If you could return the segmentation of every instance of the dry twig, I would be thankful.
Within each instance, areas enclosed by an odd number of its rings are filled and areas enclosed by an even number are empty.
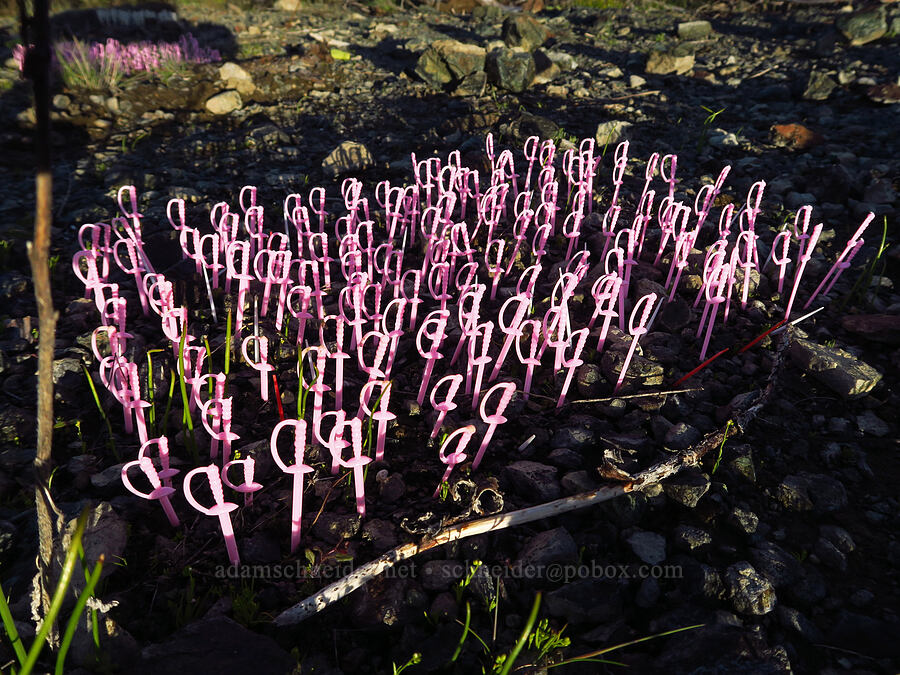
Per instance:
[[[494,515],[445,529],[431,537],[427,537],[418,543],[413,542],[402,545],[357,569],[347,576],[288,609],[275,618],[274,623],[279,626],[294,625],[310,617],[364,585],[391,567],[420,553],[449,542],[554,516],[603,502],[632,491],[645,488],[677,473],[686,466],[696,466],[707,452],[719,446],[725,437],[727,426],[707,436],[695,446],[633,476],[626,482],[508,513]],[[763,407],[773,391],[777,377],[783,363],[792,334],[790,329],[784,333],[778,347],[775,362],[765,387],[751,404],[733,416],[732,426],[738,432],[730,434],[731,439],[742,433]]]

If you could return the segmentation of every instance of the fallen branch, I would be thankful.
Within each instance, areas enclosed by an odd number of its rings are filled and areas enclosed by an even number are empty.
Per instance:
[[[417,543],[413,542],[402,545],[367,563],[340,580],[330,585],[279,614],[274,620],[275,624],[282,627],[297,624],[310,617],[364,585],[398,563],[443,544],[480,534],[551,517],[604,502],[629,492],[645,488],[677,473],[686,466],[696,466],[707,452],[719,446],[725,437],[727,426],[707,436],[695,446],[628,478],[624,483],[611,486],[511,512],[487,517],[446,529]],[[756,416],[771,395],[792,335],[790,328],[783,335],[778,347],[774,364],[765,387],[751,404],[734,415],[731,426],[738,431],[730,434],[729,439],[744,433],[746,427]]]

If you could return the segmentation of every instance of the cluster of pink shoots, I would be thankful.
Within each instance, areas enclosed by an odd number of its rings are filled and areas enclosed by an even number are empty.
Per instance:
[[[167,207],[168,223],[177,233],[184,258],[192,261],[207,291],[213,321],[218,321],[215,288],[237,296],[235,329],[245,363],[259,373],[259,397],[268,402],[271,380],[281,420],[272,431],[269,442],[276,466],[292,477],[291,551],[299,546],[305,476],[315,471],[304,458],[313,443],[331,455],[331,474],[351,470],[359,515],[366,514],[364,465],[385,458],[385,439],[392,419],[392,376],[398,353],[419,355],[422,360],[417,402],[434,410],[430,438],[436,438],[452,410],[484,424],[464,423],[443,438],[437,457],[446,467],[441,483],[448,481],[455,466],[467,460],[469,445],[484,429],[471,466],[477,469],[515,394],[528,399],[536,376],[562,380],[555,406],[563,406],[578,367],[602,353],[612,321],[633,338],[613,390],[619,392],[641,337],[648,332],[661,305],[674,297],[696,240],[729,173],[729,166],[688,205],[676,199],[676,155],[651,155],[635,216],[626,222],[619,199],[628,157],[627,141],[615,150],[611,201],[592,218],[601,225],[602,252],[595,256],[583,244],[584,226],[597,206],[593,187],[601,161],[592,139],[562,153],[559,170],[554,142],[530,138],[525,149],[525,166],[516,167],[511,150],[496,153],[491,136],[486,139],[490,175],[463,166],[457,150],[446,159],[412,157],[416,182],[402,186],[378,182],[373,206],[355,177],[342,182],[342,216],[327,213],[325,188],[287,195],[283,205],[283,229],[270,231],[253,185],[241,189],[236,210],[224,201],[211,208],[209,227],[188,220],[184,200],[172,198]],[[119,215],[110,222],[83,225],[72,266],[101,312],[93,343],[102,382],[122,406],[126,432],[136,429],[142,445],[137,459],[122,467],[123,482],[136,495],[158,501],[176,527],[168,438],[150,438],[143,411],[149,406],[136,364],[127,358],[129,305],[110,275],[133,277],[141,313],[156,316],[190,392],[190,412],[198,410],[209,439],[210,464],[190,471],[181,482],[185,499],[195,510],[219,518],[231,562],[239,562],[230,513],[239,506],[226,500],[223,484],[244,495],[246,505],[262,486],[254,481],[254,458],[232,459],[234,399],[226,395],[226,374],[202,371],[209,356],[191,331],[191,313],[175,303],[172,283],[153,268],[145,252],[136,189],[127,185],[118,192]],[[718,219],[718,238],[706,254],[694,307],[704,303],[697,335],[703,360],[722,304],[722,322],[728,321],[733,296],[746,306],[750,270],[760,269],[755,228],[765,183],[752,186],[744,209],[725,205]],[[314,395],[310,419],[284,419],[267,337],[259,333],[258,317],[274,313],[274,330],[293,336],[298,349],[297,384]],[[777,234],[770,261],[778,266],[778,287],[792,286],[784,317],[790,316],[802,277],[823,225],[809,229],[810,207],[799,211],[793,230]],[[665,298],[653,293],[629,301],[632,271],[641,257],[668,268]],[[828,291],[859,250],[871,215],[858,229],[805,305]],[[575,327],[573,298],[580,292],[592,312],[586,326]],[[192,490],[197,478],[207,482],[213,505],[203,505]],[[366,454],[363,422],[377,427],[375,447]],[[152,489],[140,492],[129,475],[138,468]],[[660,228],[658,247],[644,252],[650,227]],[[286,434],[294,450],[286,461],[279,450],[279,439]],[[658,168],[664,183],[661,197],[651,188]],[[501,376],[512,369],[525,374],[521,384]],[[603,272],[593,283],[587,282],[589,269],[600,264]],[[103,333],[109,341],[109,354],[102,353],[96,338]],[[548,297],[535,295],[538,288],[553,288]],[[249,306],[255,307],[253,320],[243,316]],[[566,215],[561,195],[573,206]],[[791,248],[797,246],[791,277]],[[547,308],[534,315],[541,300]]]
[[[187,63],[209,63],[221,61],[221,56],[218,50],[201,47],[194,36],[189,33],[181,36],[176,43],[142,41],[125,45],[112,37],[102,43],[96,42],[86,47],[79,42],[67,41],[56,43],[54,56],[57,64],[61,61],[68,63],[86,60],[93,64],[103,64],[127,75],[138,71],[153,71],[176,64]],[[16,45],[13,50],[13,56],[20,70],[23,70],[26,48],[22,45]]]

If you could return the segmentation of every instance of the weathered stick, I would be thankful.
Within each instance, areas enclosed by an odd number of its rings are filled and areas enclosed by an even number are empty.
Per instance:
[[[36,208],[33,239],[27,246],[37,307],[39,324],[37,388],[37,449],[34,467],[36,476],[35,497],[38,521],[39,551],[36,595],[40,602],[32,607],[36,619],[46,616],[50,606],[50,590],[55,584],[52,562],[56,541],[60,534],[63,521],[51,498],[47,487],[52,467],[51,453],[53,422],[53,382],[52,373],[57,315],[52,302],[49,261],[52,213],[52,179],[50,153],[50,121],[49,116],[51,55],[48,0],[34,0],[32,17],[28,16],[24,1],[20,0],[19,5],[23,42],[26,46],[25,74],[32,80],[34,90],[36,169]],[[52,647],[56,645],[58,633],[54,625],[48,637]],[[28,48],[30,29],[33,29],[34,46]]]
[[[512,512],[483,518],[443,530],[433,537],[427,537],[418,543],[413,542],[402,545],[357,569],[345,577],[279,614],[273,621],[277,626],[287,626],[299,623],[339,600],[396,564],[423,552],[449,542],[554,516],[603,502],[631,491],[643,489],[679,472],[685,466],[696,466],[707,452],[719,446],[725,438],[726,427],[708,435],[694,447],[684,451],[637,474],[623,484],[603,487],[599,489]],[[744,432],[745,427],[753,420],[770,396],[793,332],[788,328],[779,344],[775,361],[766,386],[752,404],[735,415],[732,421],[737,434],[732,433],[731,438]]]

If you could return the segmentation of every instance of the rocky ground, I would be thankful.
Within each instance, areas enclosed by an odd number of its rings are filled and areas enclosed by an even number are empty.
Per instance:
[[[714,2],[691,10],[648,1],[626,9],[547,4],[532,18],[497,4],[456,12],[409,3],[389,11],[351,2],[292,6],[281,0],[278,9],[192,6],[139,18],[74,11],[56,19],[59,32],[97,38],[173,40],[188,31],[225,60],[99,92],[57,85],[53,102],[55,304],[62,314],[57,337],[54,497],[71,517],[88,501],[97,505],[92,536],[115,560],[99,591],[103,600],[120,603],[109,612],[99,662],[85,637],[76,643],[69,667],[130,672],[219,672],[244,666],[257,672],[386,673],[421,652],[415,672],[477,672],[510,650],[540,589],[543,616],[570,641],[542,655],[534,645],[517,661],[540,673],[548,664],[667,630],[700,624],[704,627],[632,646],[606,656],[642,672],[895,672],[900,665],[897,425],[900,301],[894,287],[900,162],[900,4]],[[801,298],[822,278],[866,213],[876,214],[860,252],[829,295],[823,311],[798,325],[769,402],[743,434],[677,478],[589,509],[437,548],[296,627],[276,630],[270,619],[348,570],[465,512],[464,506],[430,498],[444,468],[426,439],[433,420],[411,405],[422,371],[402,358],[396,379],[398,411],[379,481],[368,483],[370,509],[364,521],[324,470],[306,496],[303,542],[293,556],[288,549],[290,483],[271,464],[258,466],[265,488],[234,522],[244,563],[305,569],[306,580],[227,578],[215,519],[191,517],[182,501],[183,527],[174,532],[159,509],[126,493],[118,475],[137,447],[115,412],[111,439],[86,385],[80,363],[97,373],[89,339],[98,315],[69,266],[81,224],[110,220],[119,185],[136,185],[156,267],[168,264],[184,298],[198,306],[205,294],[183,274],[165,215],[166,201],[178,196],[199,223],[219,200],[236,207],[241,186],[254,185],[278,229],[284,195],[323,185],[337,213],[342,179],[359,177],[370,196],[380,179],[399,186],[414,181],[412,160],[460,150],[465,164],[484,168],[486,134],[520,162],[527,137],[552,138],[562,150],[594,137],[602,160],[596,208],[607,206],[614,147],[630,141],[623,200],[634,208],[650,153],[678,153],[679,197],[692,204],[698,189],[732,165],[720,202],[742,202],[754,181],[767,182],[757,232],[766,253],[776,231],[807,203],[824,229]],[[761,390],[776,366],[774,338],[743,354],[729,354],[684,384],[690,392],[638,399],[609,396],[629,337],[613,331],[607,359],[586,360],[569,399],[606,398],[598,404],[568,404],[559,411],[539,398],[514,404],[515,423],[500,427],[477,479],[511,510],[594,489],[617,471],[633,474],[723,428],[748,392]],[[0,571],[22,633],[28,634],[29,592],[37,541],[29,468],[34,455],[35,308],[24,249],[33,218],[31,111],[9,51],[16,25],[5,20],[0,162]],[[640,366],[627,391],[664,391],[699,362],[693,301],[700,279],[694,267],[642,345]],[[754,292],[746,311],[715,335],[710,353],[749,341],[784,315],[772,267],[752,277]],[[260,403],[249,375],[232,378],[240,408],[238,451],[264,460],[277,411]],[[134,318],[135,350],[165,346],[149,322]],[[666,281],[650,262],[637,267],[643,293]],[[468,602],[473,630],[454,664]],[[485,561],[467,586],[457,580],[475,559]],[[615,665],[574,664],[560,672],[595,672]],[[586,241],[599,258],[603,235],[589,229]],[[867,278],[884,230],[887,250]],[[660,578],[639,578],[640,565],[653,566]],[[209,331],[218,354],[224,338]]]

